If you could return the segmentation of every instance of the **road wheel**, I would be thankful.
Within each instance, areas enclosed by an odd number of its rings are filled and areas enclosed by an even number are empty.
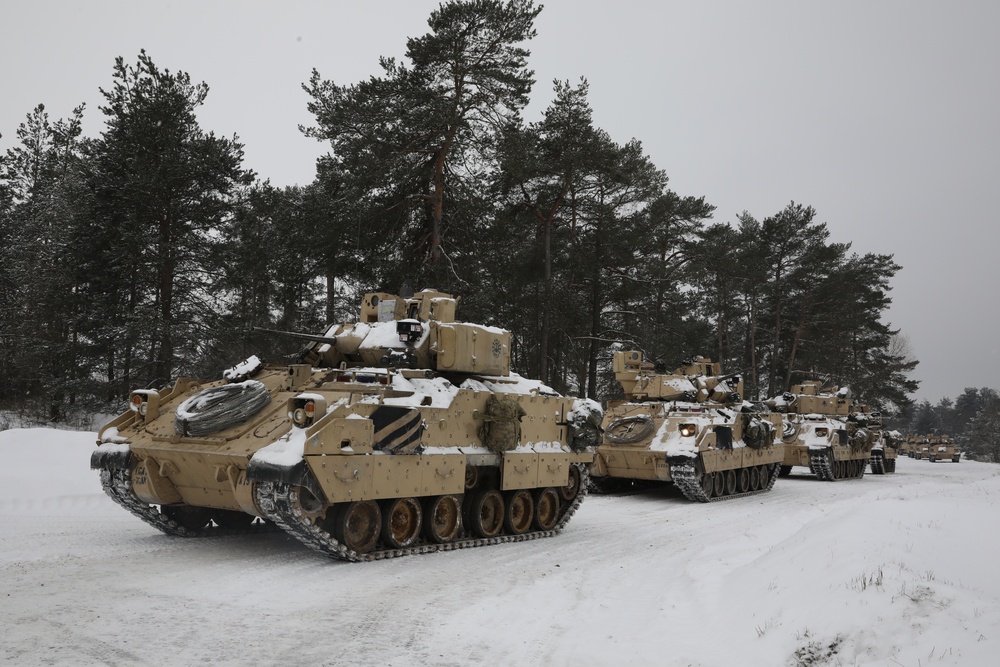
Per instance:
[[[702,489],[706,496],[710,497],[714,496],[715,474],[707,472],[702,475],[701,485]]]
[[[510,493],[505,504],[504,526],[507,532],[513,534],[523,534],[530,529],[534,513],[534,503],[529,491],[522,489]]]
[[[550,487],[539,490],[534,500],[534,525],[540,530],[548,531],[553,529],[557,525],[559,514],[559,495],[555,489]]]
[[[420,502],[416,499],[411,497],[382,501],[382,537],[386,544],[393,548],[404,548],[413,545],[419,537],[422,524],[423,511]]]
[[[378,540],[382,522],[381,510],[375,501],[370,500],[346,503],[338,507],[335,522],[335,529],[334,536],[338,541],[349,549],[358,553],[366,553],[374,548]]]
[[[453,495],[430,497],[425,503],[424,512],[424,533],[427,538],[436,543],[446,543],[455,540],[459,535],[462,526],[461,515],[461,501],[460,497]]]
[[[718,471],[713,473],[714,481],[713,496],[717,497],[725,495],[725,471]]]
[[[503,528],[504,514],[504,499],[496,489],[488,489],[479,492],[473,498],[468,510],[467,521],[467,530],[477,537],[488,538],[497,536]]]
[[[737,486],[737,478],[736,471],[732,469],[725,471],[725,494],[728,495],[735,493]]]
[[[750,483],[750,487],[751,491],[756,491],[761,488],[760,471],[758,466],[755,466],[749,469]]]
[[[750,474],[748,468],[741,468],[736,471],[737,479],[737,489],[739,493],[747,493],[750,489]]]
[[[563,500],[567,502],[573,501],[577,496],[580,490],[581,482],[581,474],[579,468],[575,465],[570,465],[568,475],[568,481],[566,485],[559,488],[559,493]]]

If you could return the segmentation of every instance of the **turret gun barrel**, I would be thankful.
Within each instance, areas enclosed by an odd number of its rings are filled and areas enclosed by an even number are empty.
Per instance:
[[[251,331],[269,333],[297,339],[321,343],[325,343],[334,346],[338,345],[338,339],[335,337],[313,334],[272,329],[254,326]]]

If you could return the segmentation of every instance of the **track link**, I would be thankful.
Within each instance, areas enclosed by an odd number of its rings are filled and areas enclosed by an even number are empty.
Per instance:
[[[223,527],[211,524],[198,530],[193,530],[185,527],[161,512],[158,507],[147,503],[136,496],[132,486],[130,469],[102,467],[100,471],[102,487],[109,497],[128,511],[148,524],[166,534],[181,537],[214,537],[263,533],[276,531],[277,527],[270,523],[257,520],[245,527]]]
[[[554,536],[562,531],[587,494],[589,474],[584,464],[575,463],[580,475],[579,494],[564,508],[557,524],[553,529],[545,531],[534,531],[519,535],[502,535],[491,538],[462,538],[449,543],[439,544],[424,543],[401,549],[381,549],[366,553],[359,553],[348,548],[335,539],[333,535],[307,519],[297,505],[297,488],[287,483],[271,482],[259,482],[256,486],[256,502],[269,520],[310,548],[330,558],[351,562],[368,562],[404,556],[478,547],[496,544],[525,541]]]
[[[777,463],[768,465],[769,478],[765,487],[755,491],[710,497],[704,490],[698,478],[696,467],[693,462],[689,464],[671,464],[670,473],[674,482],[688,500],[702,503],[722,501],[750,496],[771,491],[779,475],[781,464]]]
[[[860,471],[858,474],[841,478],[836,477],[833,471],[831,463],[833,458],[830,450],[810,451],[810,471],[820,479],[824,481],[838,481],[841,479],[859,479],[864,476],[866,466],[859,466]]]
[[[871,473],[881,475],[887,473],[887,464],[882,451],[872,450],[870,458],[870,463]]]

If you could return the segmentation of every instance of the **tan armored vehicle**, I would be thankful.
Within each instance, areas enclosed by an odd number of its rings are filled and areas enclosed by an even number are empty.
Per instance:
[[[653,364],[643,360],[641,352],[628,351],[614,353],[613,368],[626,400],[610,404],[603,419],[604,441],[598,448],[591,474],[592,484],[599,490],[612,490],[626,480],[673,482],[688,499],[700,502],[747,495],[770,490],[778,474],[782,453],[777,435],[780,431],[780,415],[754,409],[742,399],[742,379],[737,375],[722,376],[718,364],[701,357],[690,360],[672,373],[657,372]]]
[[[918,439],[918,436],[911,434],[907,434],[903,439],[899,441],[898,450],[898,455],[903,456],[912,457],[912,452]]]
[[[908,457],[916,459],[920,459],[924,452],[929,450],[930,437],[926,435],[919,435],[914,437],[912,445],[908,453]]]
[[[912,455],[916,459],[930,460],[933,455],[935,460],[939,460],[943,458],[949,458],[955,460],[954,457],[958,454],[956,444],[950,436],[946,435],[931,434],[920,437]]]
[[[959,462],[961,455],[956,442],[947,436],[930,437],[931,442],[926,447],[926,456],[922,457],[932,462],[943,461]]]
[[[902,435],[897,431],[886,431],[881,428],[881,418],[879,413],[872,413],[873,421],[869,421],[869,426],[876,434],[876,438],[872,446],[870,461],[870,469],[873,474],[895,473],[899,447],[903,440]],[[877,424],[874,419],[878,420]]]
[[[866,427],[867,421],[852,400],[848,389],[826,386],[818,380],[810,380],[793,386],[791,391],[768,401],[768,405],[783,415],[782,431],[783,453],[781,473],[787,475],[796,467],[807,467],[812,474],[824,481],[863,477],[876,436]]]
[[[171,535],[198,536],[247,529],[255,522],[277,525],[315,550],[338,559],[359,561],[554,535],[564,527],[583,499],[601,415],[599,404],[571,399],[509,371],[509,331],[455,321],[456,298],[425,290],[408,299],[380,292],[364,296],[359,322],[333,325],[322,335],[294,334],[309,341],[296,365],[268,366],[253,358],[227,371],[219,381],[180,379],[169,390],[132,392],[129,411],[102,428],[92,461],[109,496],[144,521]]]

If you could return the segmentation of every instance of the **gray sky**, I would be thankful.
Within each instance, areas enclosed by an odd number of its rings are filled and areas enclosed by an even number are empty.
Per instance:
[[[894,281],[888,321],[909,338],[922,385],[917,398],[956,397],[966,386],[1000,388],[999,312],[990,295],[999,283],[997,215],[992,200],[1000,175],[1000,39],[1000,1],[842,0],[835,2],[713,0],[549,0],[536,23],[538,35],[528,46],[537,81],[526,120],[535,121],[552,98],[551,81],[589,79],[594,121],[620,143],[637,137],[680,195],[702,196],[717,207],[715,221],[730,222],[744,209],[761,220],[793,201],[813,206],[836,242],[852,242],[856,252],[892,253],[903,268]],[[160,68],[185,71],[211,88],[198,117],[203,127],[244,142],[247,166],[276,185],[311,182],[315,160],[326,147],[299,134],[298,124],[312,124],[302,86],[313,68],[338,83],[351,83],[378,73],[378,56],[403,56],[406,37],[424,34],[434,0],[290,1],[137,2],[133,0],[5,0],[0,25],[0,152],[15,146],[17,125],[40,102],[54,119],[68,117],[75,105],[86,101],[85,134],[95,137],[103,128],[100,87],[109,88],[116,55],[133,64],[143,47]]]

